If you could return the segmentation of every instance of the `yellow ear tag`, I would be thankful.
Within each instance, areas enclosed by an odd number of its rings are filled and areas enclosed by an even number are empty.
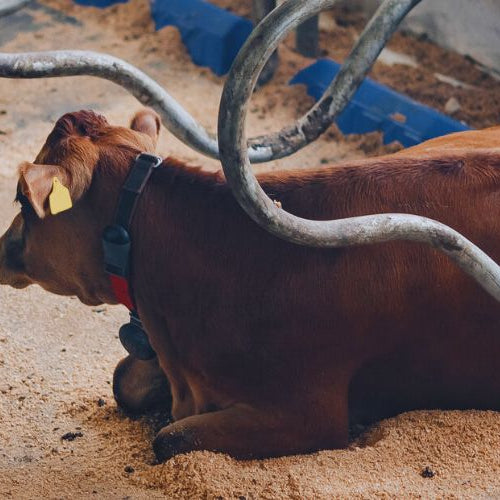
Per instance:
[[[51,194],[49,196],[49,205],[51,214],[54,215],[67,210],[72,207],[72,202],[71,197],[69,191],[58,179],[59,178],[53,177],[53,185]]]

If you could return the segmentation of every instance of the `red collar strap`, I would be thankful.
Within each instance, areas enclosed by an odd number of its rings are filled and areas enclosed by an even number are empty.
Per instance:
[[[105,268],[110,278],[112,288],[118,301],[129,309],[131,318],[129,323],[122,326],[119,333],[120,340],[127,351],[134,357],[144,360],[152,359],[156,355],[150,344],[139,317],[136,311],[136,306],[133,296],[129,279],[130,275],[130,253],[131,249],[130,226],[136,207],[138,199],[145,187],[154,169],[162,163],[162,158],[144,153],[138,155],[122,188],[119,199],[114,223],[104,229],[102,238]]]
[[[120,304],[125,305],[130,311],[134,311],[136,309],[130,289],[128,280],[124,277],[112,274],[108,274],[110,279],[112,288],[116,298]]]

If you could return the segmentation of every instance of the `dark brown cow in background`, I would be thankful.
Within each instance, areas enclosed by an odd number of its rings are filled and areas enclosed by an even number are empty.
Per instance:
[[[276,456],[347,445],[349,418],[373,419],[416,408],[457,408],[500,409],[500,305],[442,254],[420,244],[402,242],[344,249],[309,249],[281,241],[257,226],[238,206],[220,173],[208,173],[168,157],[154,172],[139,203],[132,225],[132,285],[137,307],[159,360],[146,362],[126,357],[115,370],[115,391],[118,404],[136,413],[157,406],[170,407],[174,422],[160,431],[153,445],[160,461],[180,452],[202,449],[226,452],[241,458]],[[53,293],[78,296],[85,304],[117,303],[103,265],[101,234],[112,220],[120,189],[138,152],[154,150],[159,122],[154,112],[143,112],[133,119],[133,129],[110,126],[104,118],[88,111],[62,116],[34,162],[21,165],[17,196],[23,208],[0,241],[0,282],[21,288],[35,282]],[[384,212],[409,212],[436,219],[459,231],[500,262],[500,128],[443,137],[390,156],[307,171],[275,172],[258,177],[265,191],[288,211],[306,218],[324,220]],[[69,189],[75,206],[55,216],[48,213],[47,202],[54,175]]]

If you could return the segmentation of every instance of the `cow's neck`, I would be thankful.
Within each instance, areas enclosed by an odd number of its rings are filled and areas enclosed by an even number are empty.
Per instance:
[[[234,224],[228,212],[242,212],[234,200],[220,173],[205,172],[198,168],[188,167],[178,161],[168,158],[153,174],[138,203],[131,227],[132,247],[132,282],[138,303],[143,293],[148,296],[143,298],[150,302],[163,295],[155,287],[160,287],[168,293],[179,293],[179,281],[191,279],[201,256],[210,258],[210,253],[217,250],[214,245],[226,246],[228,241],[223,239],[218,241],[215,234],[221,226],[225,226],[231,235],[228,225]],[[148,292],[154,288],[154,295]]]
[[[187,352],[183,342],[192,342],[186,332],[186,315],[192,315],[188,322],[196,322],[200,314],[193,310],[194,304],[199,302],[200,294],[204,294],[208,282],[213,282],[215,270],[205,263],[212,262],[217,268],[221,252],[230,245],[229,237],[232,221],[231,215],[225,210],[242,211],[233,199],[220,174],[204,172],[198,169],[188,167],[168,158],[161,167],[155,171],[138,203],[131,229],[132,249],[131,283],[138,310],[151,343],[168,374],[176,400],[180,406],[175,412],[182,415],[182,405],[186,405],[185,414],[192,412],[189,386],[176,355],[177,352]],[[190,330],[195,336],[199,333],[196,325]],[[227,232],[221,230],[224,226]]]

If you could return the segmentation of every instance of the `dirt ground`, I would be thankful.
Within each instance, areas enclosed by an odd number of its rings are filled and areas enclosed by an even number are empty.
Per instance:
[[[379,423],[352,442],[348,450],[323,451],[309,455],[261,461],[238,462],[222,454],[199,452],[177,457],[162,465],[155,465],[150,443],[162,417],[132,420],[118,412],[109,387],[114,366],[124,354],[116,333],[127,315],[123,307],[85,307],[75,299],[52,296],[35,286],[22,291],[1,287],[0,298],[0,498],[273,498],[368,498],[377,497],[500,498],[500,415],[493,412],[413,412]],[[69,0],[42,0],[0,23],[0,50],[7,52],[67,48],[98,50],[119,56],[140,67],[157,80],[204,125],[215,131],[217,109],[223,80],[191,64],[175,29],[169,27],[156,34],[149,16],[147,0],[136,0],[104,10],[78,7]],[[96,109],[118,124],[126,124],[139,104],[121,88],[96,78],[78,78],[23,81],[0,80],[0,231],[5,229],[18,209],[13,203],[18,162],[33,159],[56,119],[64,112],[84,108]],[[478,127],[499,122],[500,84],[469,60],[399,33],[389,47],[415,59],[417,67],[377,63],[372,76],[441,109],[452,96],[462,104],[457,116]],[[252,135],[274,131],[306,110],[312,104],[301,88],[284,85],[298,69],[311,62],[295,54],[291,37],[281,50],[282,64],[273,82],[254,95],[248,127]],[[343,138],[334,128],[320,140],[293,157],[280,162],[279,167],[309,166],[393,150],[398,146],[382,147],[379,135]],[[337,11],[321,18],[323,51],[342,57],[360,29],[360,16]],[[218,169],[218,163],[201,157],[163,131],[159,153],[174,154],[190,162]],[[248,1],[231,1],[231,8],[248,14]],[[438,72],[455,80],[453,84],[441,82],[434,73]],[[275,162],[257,169],[278,167]],[[229,2],[220,0],[212,2],[223,6]]]

